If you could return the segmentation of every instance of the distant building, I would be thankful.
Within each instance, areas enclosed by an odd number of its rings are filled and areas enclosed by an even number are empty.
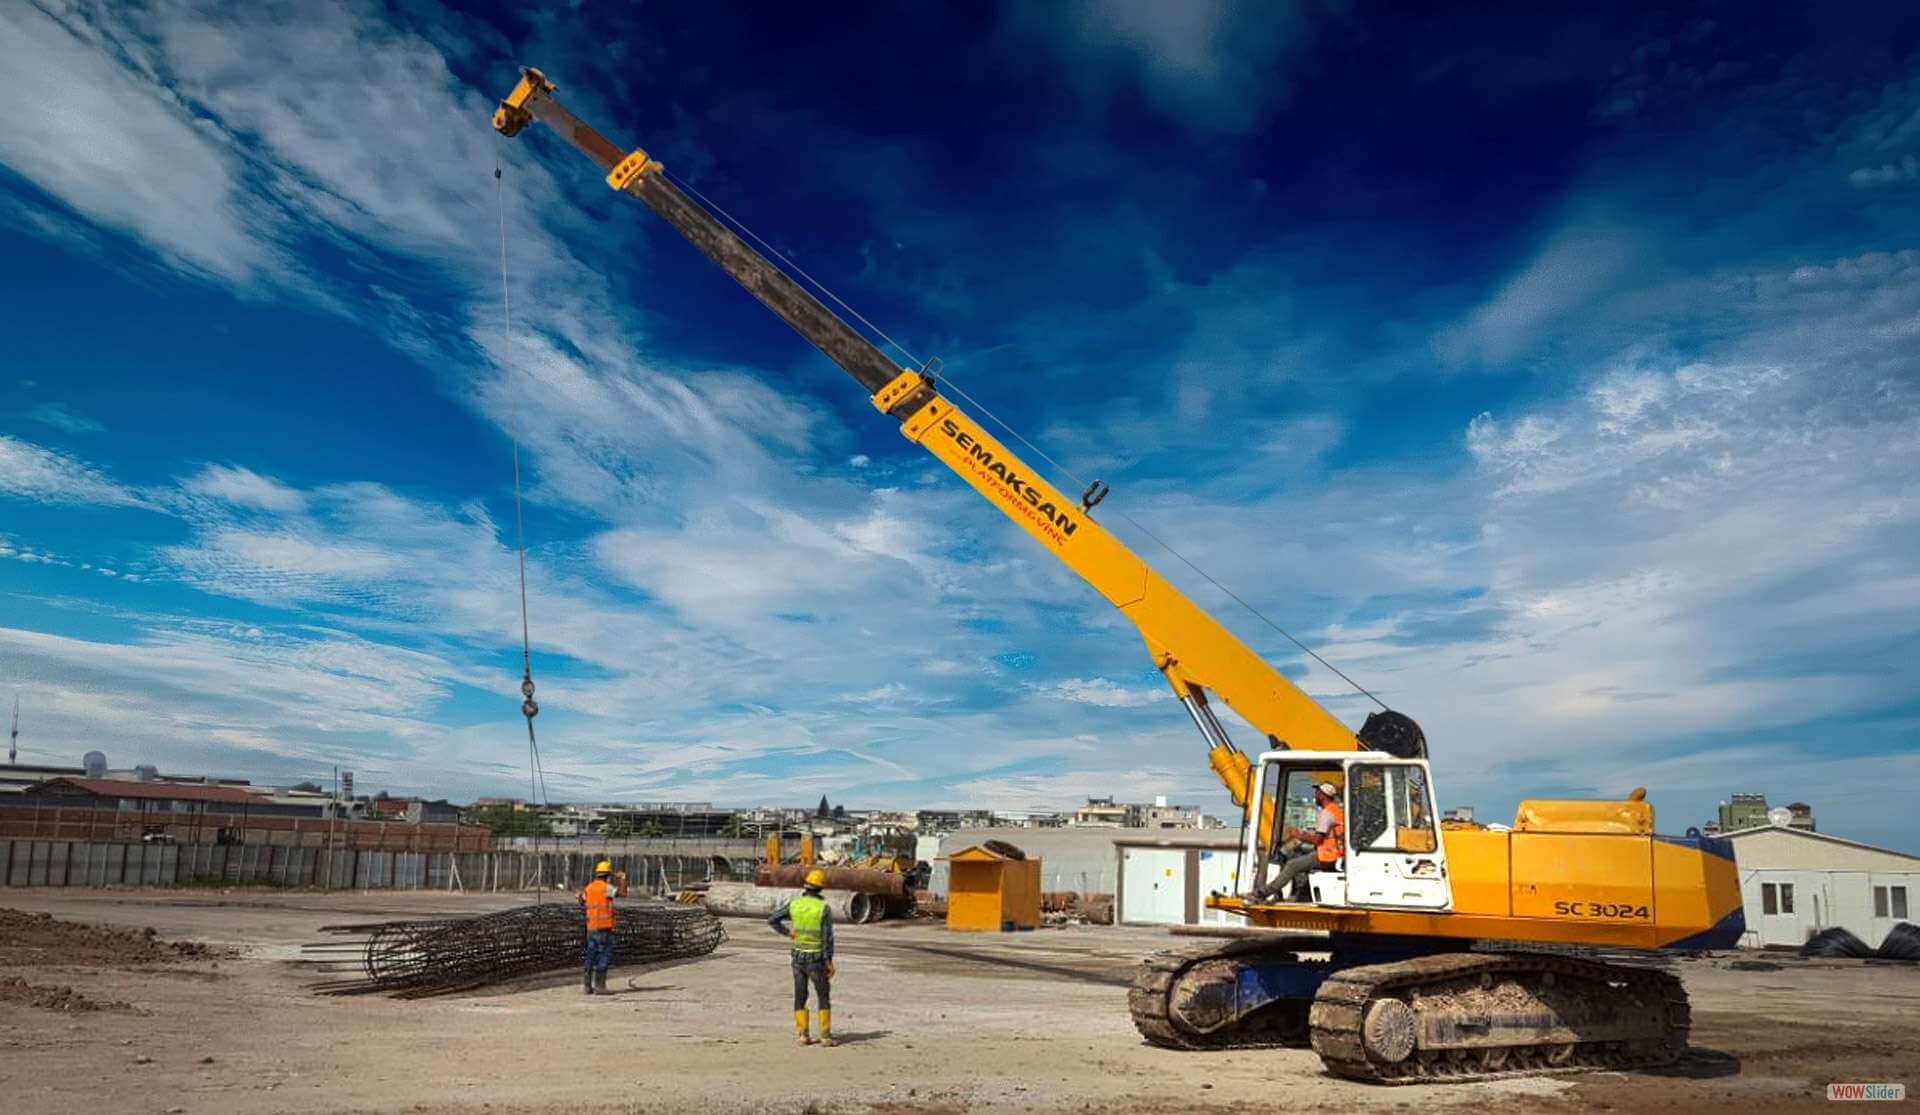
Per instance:
[[[1443,811],[1442,820],[1449,820],[1472,824],[1474,820],[1474,806],[1457,806]]]
[[[432,800],[410,797],[376,798],[371,800],[368,815],[371,819],[419,824],[424,823],[453,823],[458,820],[460,809],[444,799]]]
[[[1053,811],[1039,811],[998,811],[993,814],[993,824],[997,827],[1042,828],[1056,828],[1064,826],[1068,820],[1067,815]]]
[[[228,844],[243,843],[248,829],[305,819],[323,825],[321,808],[275,802],[269,794],[237,787],[115,779],[88,779],[65,776],[47,780],[18,793],[0,796],[0,832],[12,836],[36,835],[105,840],[137,840],[153,837],[182,842]]]
[[[1772,824],[1771,811],[1764,793],[1735,793],[1726,801],[1720,803],[1716,822],[1703,827],[1703,831],[1710,834],[1715,832],[1728,833]],[[1783,807],[1786,817],[1785,826],[1810,831],[1817,831],[1811,806],[1800,801]]]
[[[991,827],[995,820],[990,810],[950,810],[934,809],[916,811],[917,830],[923,834],[934,835],[965,829]]]
[[[479,797],[474,800],[471,807],[478,809],[508,807],[516,812],[525,811],[528,807],[528,803],[522,799],[510,797]]]
[[[740,815],[732,809],[716,809],[709,803],[676,803],[660,802],[603,806],[599,811],[602,821],[598,831],[602,835],[622,834],[637,837],[711,837],[731,835],[744,830]]]
[[[1070,823],[1076,827],[1131,828],[1142,827],[1144,806],[1116,802],[1112,797],[1102,798],[1089,798],[1086,804],[1075,811]]]
[[[89,776],[84,768],[14,764],[0,765],[0,794],[18,793],[47,780],[60,777],[81,778]]]
[[[1074,827],[1163,830],[1192,830],[1224,827],[1220,820],[1204,815],[1197,806],[1170,804],[1166,796],[1157,796],[1151,805],[1120,802],[1110,797],[1090,797],[1082,807],[1075,810],[1067,823]]]
[[[1165,796],[1157,796],[1153,804],[1142,809],[1141,827],[1152,830],[1189,830],[1216,827],[1218,823],[1209,824],[1213,819],[1205,817],[1197,806],[1171,805]]]

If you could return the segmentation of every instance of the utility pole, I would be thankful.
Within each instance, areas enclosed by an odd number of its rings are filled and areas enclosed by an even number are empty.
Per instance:
[[[333,769],[334,775],[334,792],[327,811],[328,817],[328,828],[326,842],[325,869],[325,877],[323,881],[323,890],[331,890],[332,865],[334,854],[334,819],[339,807],[339,769],[336,764]]]

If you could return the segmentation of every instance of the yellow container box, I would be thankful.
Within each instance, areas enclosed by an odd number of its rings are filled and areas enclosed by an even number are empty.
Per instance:
[[[1007,931],[1033,929],[1040,924],[1041,859],[1013,859],[980,846],[971,846],[948,856],[949,870],[947,929],[966,931]]]

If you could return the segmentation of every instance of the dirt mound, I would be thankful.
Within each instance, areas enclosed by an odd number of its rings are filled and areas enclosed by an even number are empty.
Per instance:
[[[101,1002],[90,999],[70,986],[35,986],[15,977],[0,978],[0,1002],[14,1003],[45,1009],[70,1012],[89,1012],[107,1010],[131,1010],[130,1004],[115,1001]]]
[[[212,957],[218,954],[207,946],[194,942],[164,942],[150,928],[138,933],[61,921],[47,914],[36,914],[0,908],[0,966],[61,966],[124,967]]]

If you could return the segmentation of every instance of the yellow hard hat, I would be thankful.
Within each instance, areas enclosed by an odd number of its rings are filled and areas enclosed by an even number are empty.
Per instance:
[[[816,868],[807,873],[804,880],[806,886],[816,888],[824,888],[826,877],[823,871]]]
[[[612,866],[609,860],[600,860],[595,867],[595,875],[612,874]]]

